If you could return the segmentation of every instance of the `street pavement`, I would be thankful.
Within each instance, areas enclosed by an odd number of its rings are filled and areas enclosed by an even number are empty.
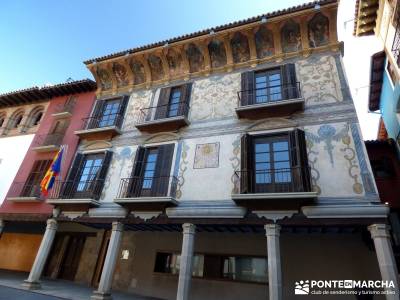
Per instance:
[[[0,300],[60,300],[64,298],[62,298],[34,293],[29,291],[11,288],[10,287],[0,286]]]

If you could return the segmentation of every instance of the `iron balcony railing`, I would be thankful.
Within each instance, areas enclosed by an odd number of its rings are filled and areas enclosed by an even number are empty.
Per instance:
[[[255,89],[242,90],[238,92],[238,107],[250,105],[259,104],[273,103],[285,100],[296,99],[301,97],[301,93],[300,82],[296,82],[296,83],[276,85],[263,88],[253,88]]]
[[[117,128],[121,128],[123,117],[121,114],[117,113],[118,114],[112,114],[104,115],[96,117],[90,117],[82,119],[84,124],[83,126],[85,126],[82,128],[89,129],[103,128],[107,127],[116,126]]]
[[[40,183],[19,182],[14,182],[11,186],[8,195],[8,197],[30,197],[41,198],[41,192]]]
[[[57,106],[54,112],[54,114],[63,113],[71,113],[71,115],[73,111],[76,103],[74,102],[76,101],[65,101],[67,102],[57,105]]]
[[[236,194],[251,193],[280,193],[303,192],[311,192],[310,173],[309,168],[297,167],[292,167],[290,168],[259,170],[248,170],[236,171],[234,175],[234,180],[235,186],[234,191]]]
[[[158,176],[154,177],[134,176],[135,177],[121,179],[121,180],[118,192],[118,198],[128,198],[151,197],[164,197],[169,196],[173,198],[176,196],[176,191],[178,180],[175,176]]]
[[[62,143],[62,139],[63,141],[64,134],[57,133],[53,133],[51,134],[39,135],[35,138],[33,146],[35,147],[48,146],[53,145],[60,146]]]
[[[187,102],[180,102],[175,104],[169,104],[150,107],[141,109],[138,115],[137,119],[136,124],[141,124],[145,122],[162,119],[164,119],[181,116],[187,116],[190,108]]]
[[[48,197],[48,198],[53,199],[91,199],[98,200],[100,197],[104,183],[104,180],[96,179],[95,180],[79,181],[78,180],[72,181],[56,181]]]

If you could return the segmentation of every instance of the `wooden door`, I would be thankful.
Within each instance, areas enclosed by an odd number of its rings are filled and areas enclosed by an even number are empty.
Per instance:
[[[111,231],[109,230],[104,233],[103,238],[103,239],[99,253],[98,258],[93,276],[92,281],[92,286],[96,288],[97,288],[100,280],[102,271],[104,264],[107,251],[111,235]]]
[[[59,278],[73,281],[76,274],[83,249],[86,237],[84,236],[71,236],[69,240],[67,248],[65,252],[64,258],[62,262],[59,274]]]

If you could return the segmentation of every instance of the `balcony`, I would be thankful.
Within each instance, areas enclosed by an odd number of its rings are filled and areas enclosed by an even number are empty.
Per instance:
[[[75,106],[75,101],[67,101],[63,104],[61,104],[57,106],[53,114],[51,115],[56,119],[58,119],[71,117]]]
[[[33,142],[33,146],[32,150],[36,151],[37,152],[54,152],[59,150],[64,136],[63,134],[55,133],[52,134],[40,135],[37,136]]]
[[[287,116],[292,114],[295,112],[304,110],[305,101],[301,96],[300,82],[296,82],[295,84],[290,84],[271,86],[266,88],[262,88],[249,90],[243,90],[238,92],[238,106],[236,109],[237,118],[260,119],[273,116],[275,117],[280,116]]]
[[[316,192],[311,191],[310,177],[308,168],[294,167],[293,168],[261,170],[254,171],[252,170],[237,171],[234,176],[235,187],[231,198],[239,205],[249,207],[253,209],[289,209],[298,208],[302,205],[312,203],[317,196]]]
[[[54,205],[64,210],[73,211],[82,211],[86,210],[91,207],[96,207],[100,205],[99,200],[102,190],[104,184],[104,180],[91,180],[87,181],[56,181],[54,186],[46,202]]]
[[[177,130],[182,127],[189,125],[189,122],[187,118],[189,110],[189,106],[187,102],[180,102],[175,104],[170,105],[170,104],[151,107],[141,109],[137,118],[135,126],[138,130],[151,133],[166,131],[173,131]]]
[[[105,115],[97,117],[91,117],[82,119],[84,124],[82,130],[75,131],[76,135],[83,139],[104,139],[111,138],[122,133],[120,129],[122,124],[123,119],[123,115],[119,114],[111,114],[109,115]]]
[[[176,194],[176,189],[178,181],[175,176],[168,176],[150,177],[136,176],[134,177],[121,179],[118,195],[114,202],[131,210],[158,211],[162,211],[167,207],[176,206],[177,202],[175,198]]]
[[[22,203],[39,202],[43,200],[43,199],[41,195],[41,191],[40,184],[29,183],[21,182],[16,182],[11,185],[7,198],[8,201],[19,203],[24,202]]]

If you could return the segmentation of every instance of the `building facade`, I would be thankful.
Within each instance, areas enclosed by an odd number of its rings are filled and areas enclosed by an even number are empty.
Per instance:
[[[314,279],[393,280],[395,287],[387,290],[387,299],[398,299],[397,269],[393,257],[387,225],[388,207],[380,202],[341,60],[343,45],[337,40],[336,27],[337,1],[327,0],[299,6],[91,60],[85,62],[97,81],[97,100],[91,115],[75,133],[81,140],[68,174],[45,202],[57,208],[48,220],[45,234],[25,286],[39,289],[41,275],[71,280],[93,286],[95,290],[91,299],[111,299],[111,289],[163,299],[294,299],[296,283]],[[342,299],[356,299],[353,294]]]
[[[80,139],[73,132],[82,125],[81,119],[90,115],[95,98],[96,83],[90,80],[81,80],[40,88],[29,89],[29,94],[24,91],[17,92],[0,97],[4,101],[11,100],[23,102],[27,99],[37,99],[38,103],[32,104],[32,109],[27,118],[22,116],[19,127],[16,125],[18,118],[14,115],[27,116],[21,108],[15,111],[7,123],[12,125],[5,127],[3,134],[7,135],[14,134],[19,130],[35,132],[34,136],[18,170],[6,195],[5,199],[0,208],[0,217],[2,221],[2,235],[0,241],[0,268],[9,270],[30,271],[42,238],[46,220],[52,215],[53,207],[45,202],[45,198],[40,192],[40,183],[61,145],[66,145],[60,177],[65,177],[78,145]],[[18,150],[15,145],[5,145],[5,150],[9,151],[12,158],[14,152]],[[13,176],[5,169],[1,176]]]

